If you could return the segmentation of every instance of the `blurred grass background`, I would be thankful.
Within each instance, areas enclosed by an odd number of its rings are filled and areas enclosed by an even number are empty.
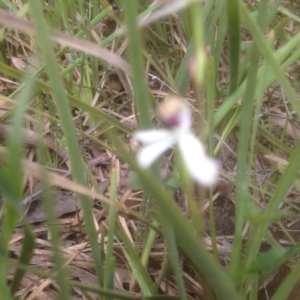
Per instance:
[[[1,0],[0,5],[0,126],[1,148],[0,189],[1,193],[0,278],[1,299],[268,299],[297,299],[300,290],[298,254],[300,250],[299,201],[300,136],[299,71],[300,43],[299,24],[300,5],[297,1],[183,0],[166,1],[86,0],[27,1]],[[219,163],[220,172],[217,184],[209,190],[186,183],[171,149],[165,157],[148,171],[141,170],[134,159],[139,146],[130,134],[138,129],[156,128],[161,126],[155,114],[156,108],[167,96],[175,93],[186,99],[193,113],[193,129]]]

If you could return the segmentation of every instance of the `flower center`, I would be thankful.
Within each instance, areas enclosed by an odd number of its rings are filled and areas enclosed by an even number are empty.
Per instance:
[[[181,123],[182,123],[181,116],[179,115],[172,115],[174,116],[170,116],[166,121],[165,119],[165,124],[168,128],[172,129],[180,127]]]

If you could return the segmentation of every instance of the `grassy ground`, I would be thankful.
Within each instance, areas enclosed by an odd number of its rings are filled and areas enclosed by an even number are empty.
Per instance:
[[[1,299],[271,299],[296,299],[300,293],[299,236],[300,103],[298,99],[300,44],[299,24],[300,4],[296,1],[222,1],[135,1],[123,0],[75,1],[1,0],[0,5],[0,136],[3,141],[1,148],[0,188],[1,193],[0,278]],[[177,94],[187,102],[193,114],[193,130],[206,146],[207,152],[218,161],[219,176],[215,185],[209,189],[193,184],[173,148],[148,170],[141,169],[135,159],[140,146],[132,135],[136,130],[163,127],[155,112],[169,94]]]

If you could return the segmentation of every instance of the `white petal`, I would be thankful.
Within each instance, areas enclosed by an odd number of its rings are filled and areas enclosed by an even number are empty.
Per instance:
[[[191,121],[192,115],[190,109],[187,107],[183,109],[183,110],[180,114],[180,120],[181,118],[180,124],[179,126],[180,130],[186,131],[190,129],[191,125]]]
[[[215,161],[207,156],[204,148],[200,141],[192,134],[183,134],[178,140],[178,145],[180,149],[184,162],[192,177],[199,183],[207,186],[212,184],[216,181],[218,169]]]
[[[164,152],[169,148],[174,145],[175,139],[174,135],[169,134],[169,135],[164,138],[166,139],[163,139],[157,142],[147,145],[142,149],[140,151],[137,156],[139,165],[144,168],[148,167],[149,166]]]
[[[168,130],[164,129],[160,129],[156,130],[155,129],[151,130],[143,130],[135,132],[133,135],[137,140],[146,144],[147,144],[159,141],[168,138],[172,133]]]

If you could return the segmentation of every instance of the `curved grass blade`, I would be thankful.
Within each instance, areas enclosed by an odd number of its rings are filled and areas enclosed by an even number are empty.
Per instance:
[[[105,48],[101,48],[90,42],[85,41],[72,36],[61,32],[55,31],[51,33],[49,30],[48,35],[53,41],[58,43],[63,46],[67,46],[84,53],[92,55],[105,61],[117,68],[124,71],[125,73],[129,73],[129,65],[121,58],[115,54],[114,54]],[[35,34],[34,26],[29,22],[21,19],[17,17],[11,15],[7,13],[0,9],[0,23],[6,26],[18,29],[31,35]]]
[[[295,285],[299,280],[300,274],[300,264],[298,263],[291,271],[289,274],[282,283],[281,283],[276,292],[271,299],[272,300],[277,300],[288,299]]]
[[[270,68],[274,73],[280,83],[290,102],[299,117],[300,117],[300,103],[297,96],[293,90],[284,73],[281,71],[279,63],[275,58],[271,49],[268,44],[265,40],[263,35],[261,31],[250,15],[244,4],[242,4],[241,9],[242,15],[246,22],[260,51],[264,54],[265,60],[267,61]]]
[[[107,123],[113,126],[126,133],[132,133],[132,130],[114,118],[107,114],[101,111],[82,101],[76,97],[67,94],[68,99],[70,100],[72,104],[86,112],[90,113],[94,117]],[[24,75],[19,71],[10,67],[10,66],[5,65],[0,62],[0,67],[2,72],[8,76],[10,76],[18,80],[22,80]],[[32,93],[32,97],[37,96],[41,91],[46,92],[52,92],[52,89],[50,85],[46,83],[40,81],[36,81],[36,85],[39,88]],[[2,122],[8,117],[0,117],[0,122]]]
[[[278,209],[279,205],[283,200],[290,187],[293,185],[294,181],[298,176],[299,171],[300,167],[300,141],[294,149],[291,156],[290,155],[289,163],[279,181],[274,192],[273,197],[270,198],[269,204],[264,214],[265,216],[265,222],[261,224],[260,228],[257,231],[252,241],[251,249],[249,250],[249,254],[246,262],[246,266],[251,266],[252,261],[254,260],[257,255],[262,240],[269,225],[270,219],[268,216],[272,216]]]
[[[25,265],[26,266],[28,265],[33,255],[33,253],[35,246],[35,238],[29,225],[25,225],[24,229],[24,233],[23,242],[21,253],[19,259],[19,264]],[[13,280],[12,281],[10,289],[12,294],[16,293],[24,275],[25,275],[26,271],[24,268],[19,268],[17,267],[16,271],[15,271]]]

